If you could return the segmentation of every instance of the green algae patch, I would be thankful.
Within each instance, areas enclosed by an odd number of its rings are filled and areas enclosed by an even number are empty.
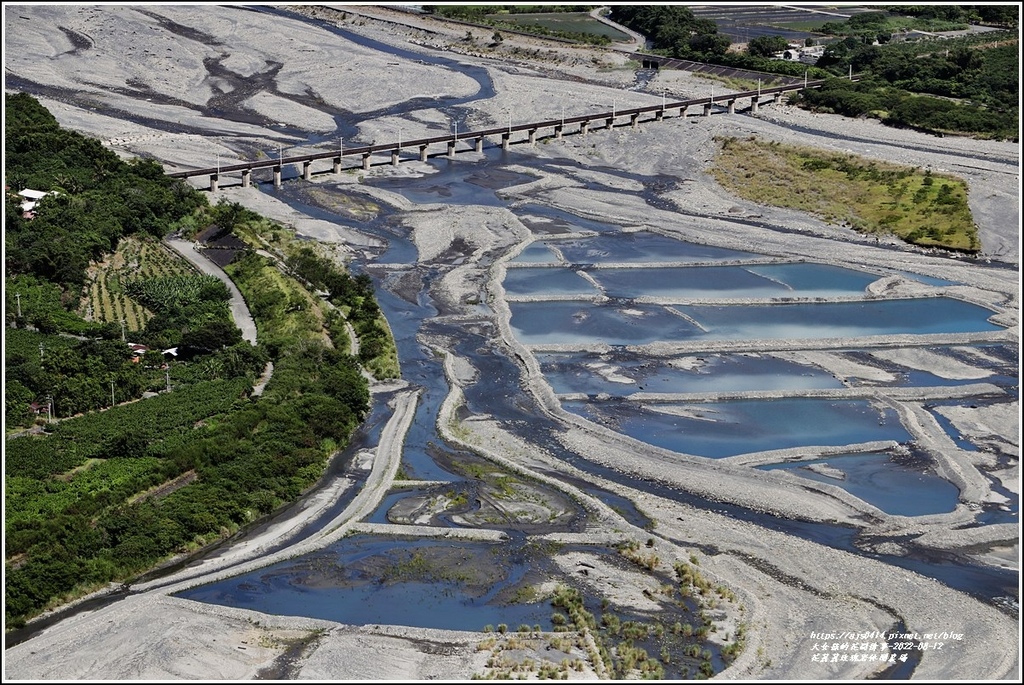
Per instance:
[[[807,211],[833,224],[846,225],[863,234],[892,234],[911,244],[973,253],[980,249],[980,239],[969,208],[967,184],[955,176],[870,159],[851,154],[841,154],[811,147],[786,145],[756,138],[715,137],[719,147],[711,173],[721,185],[738,196],[759,204]]]

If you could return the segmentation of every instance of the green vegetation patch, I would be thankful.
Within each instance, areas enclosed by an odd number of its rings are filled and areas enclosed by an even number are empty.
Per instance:
[[[115,251],[101,262],[92,263],[87,272],[87,280],[77,313],[85,320],[110,323],[120,325],[123,321],[126,332],[142,331],[154,314],[145,301],[134,297],[130,291],[132,282],[142,283],[147,289],[150,282],[170,277],[195,275],[196,271],[189,263],[151,236],[131,235],[120,240]]]
[[[201,193],[166,177],[156,162],[124,163],[97,142],[60,128],[49,112],[27,95],[7,96],[5,169],[10,189],[5,198],[6,323],[13,326],[5,336],[5,415],[9,425],[36,425],[43,435],[12,436],[5,441],[5,624],[13,629],[39,613],[116,581],[127,581],[172,556],[193,551],[294,500],[322,475],[328,458],[342,448],[369,408],[368,384],[356,357],[333,348],[327,334],[347,333],[344,322],[324,322],[324,303],[303,278],[292,275],[282,260],[256,255],[288,231],[232,202],[210,207]],[[175,230],[187,235],[212,226],[266,231],[269,239],[253,242],[237,269],[261,337],[256,347],[244,341],[230,317],[227,288],[214,278],[191,276],[156,240]],[[370,321],[382,320],[367,276],[348,307],[360,309]],[[22,216],[16,190],[27,187],[59,193],[41,202],[35,216]],[[126,298],[129,288],[153,310],[133,322]],[[259,398],[249,396],[254,381],[271,359],[274,375]],[[106,324],[83,319],[88,309],[102,308]],[[126,341],[150,348],[135,359]],[[102,277],[92,264],[109,264],[115,271]],[[122,339],[121,318],[133,334]],[[144,400],[146,389],[161,393]]]
[[[866,36],[872,38],[881,36],[887,39],[889,35],[901,30],[915,30],[933,32],[964,30],[968,28],[966,21],[958,17],[920,16],[894,16],[884,11],[873,11],[854,15],[844,21],[828,22],[823,24],[820,30],[826,34],[840,36]]]
[[[598,6],[578,5],[423,5],[424,9],[433,14],[451,19],[531,34],[602,45],[609,44],[615,34],[622,34],[590,18],[588,12]],[[499,43],[502,39],[500,33],[495,33],[492,40]],[[522,16],[534,14],[538,17]],[[466,39],[473,39],[469,33]]]
[[[952,176],[808,147],[784,145],[751,137],[746,139],[718,138],[720,149],[711,173],[720,184],[740,197],[760,204],[802,210],[816,215],[831,223],[846,224],[861,233],[893,234],[912,244],[974,253],[980,249],[980,241],[968,206],[966,182]]]

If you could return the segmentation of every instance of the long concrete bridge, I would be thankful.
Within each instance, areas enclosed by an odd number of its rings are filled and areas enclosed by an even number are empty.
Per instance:
[[[417,151],[417,156],[405,158],[427,161],[429,147],[445,145],[448,158],[453,158],[457,152],[471,151],[482,152],[485,138],[500,138],[502,148],[507,150],[515,133],[525,133],[525,138],[516,142],[535,143],[540,132],[550,129],[554,138],[559,139],[566,133],[587,134],[595,122],[607,129],[627,125],[636,129],[642,115],[652,115],[644,121],[661,121],[675,111],[682,118],[690,107],[701,107],[703,116],[710,116],[715,106],[724,107],[729,114],[735,113],[737,101],[749,100],[749,113],[756,114],[761,103],[778,102],[783,94],[803,89],[820,87],[825,80],[805,81],[755,90],[681,101],[667,101],[663,95],[662,104],[553,119],[529,123],[513,124],[478,131],[458,132],[433,137],[347,148],[339,140],[339,147],[332,151],[303,154],[169,173],[170,178],[187,178],[209,176],[209,191],[216,191],[224,174],[240,174],[243,188],[252,184],[252,170],[272,168],[274,187],[280,187],[284,165],[302,165],[302,179],[311,180],[313,162],[331,159],[333,173],[341,173],[344,157],[361,158],[361,169],[368,170],[371,165],[371,156],[376,153],[390,154],[390,163],[397,166],[403,158],[402,153],[407,150]]]

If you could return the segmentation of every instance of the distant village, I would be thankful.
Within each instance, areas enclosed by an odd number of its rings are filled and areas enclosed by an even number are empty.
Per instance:
[[[773,54],[774,59],[799,62],[814,66],[823,55],[827,46],[823,44],[819,44],[807,46],[797,42],[789,43],[786,50]],[[914,42],[922,40],[943,40],[964,34],[962,31],[935,33],[917,30],[903,30],[892,34],[889,40],[890,44],[895,43]],[[878,45],[877,39],[873,44]]]

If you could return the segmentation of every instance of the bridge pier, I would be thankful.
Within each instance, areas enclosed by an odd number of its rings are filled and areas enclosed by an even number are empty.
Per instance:
[[[686,112],[688,108],[688,105],[681,105],[679,115],[681,118],[686,116]]]
[[[333,158],[333,174],[341,174],[341,166],[342,160],[341,156]]]
[[[210,180],[209,189],[211,193],[218,191],[218,174],[210,174]]]
[[[655,121],[663,121],[665,115],[665,111],[666,110],[662,109],[655,112]]]
[[[758,96],[752,96],[751,99],[750,114],[757,114],[759,110],[759,100]]]
[[[730,114],[735,114],[735,103],[736,101],[737,100],[733,99],[728,101],[727,106],[727,113]]]
[[[556,140],[561,140],[563,135],[563,125],[559,124],[554,127],[555,136]]]
[[[307,181],[311,180],[311,162],[312,161],[308,160],[303,162],[302,178]]]
[[[536,139],[537,129],[530,129],[528,132],[528,141],[531,146],[536,144]]]
[[[703,116],[707,117],[711,115],[712,105],[710,102],[703,104]]]
[[[610,117],[606,119],[606,128],[610,130],[613,129],[614,125],[614,117]]]
[[[475,151],[478,153],[483,153],[483,146],[484,140],[483,136],[478,136],[475,141]]]
[[[395,149],[391,151],[391,165],[396,167],[399,163],[399,155],[400,149]]]
[[[776,103],[780,102],[782,93],[778,92],[774,94],[772,102]]]
[[[419,159],[422,163],[427,161],[427,146],[428,145],[424,144],[419,147]]]
[[[502,150],[506,151],[509,149],[510,141],[510,132],[506,132],[502,133],[501,144]]]
[[[367,152],[362,154],[362,170],[370,170],[370,154],[371,153]]]
[[[273,167],[273,181],[274,187],[280,189],[282,182],[282,167],[279,165]]]
[[[449,159],[453,159],[455,155],[455,141],[453,140],[447,142],[447,155]]]
[[[251,169],[246,169],[242,171],[242,188],[251,188]]]
[[[630,125],[633,130],[637,129],[638,125],[639,113],[635,113],[631,115],[630,121]]]
[[[589,128],[589,120],[584,120],[586,121],[581,122],[580,129],[579,133],[584,136],[588,134]]]

